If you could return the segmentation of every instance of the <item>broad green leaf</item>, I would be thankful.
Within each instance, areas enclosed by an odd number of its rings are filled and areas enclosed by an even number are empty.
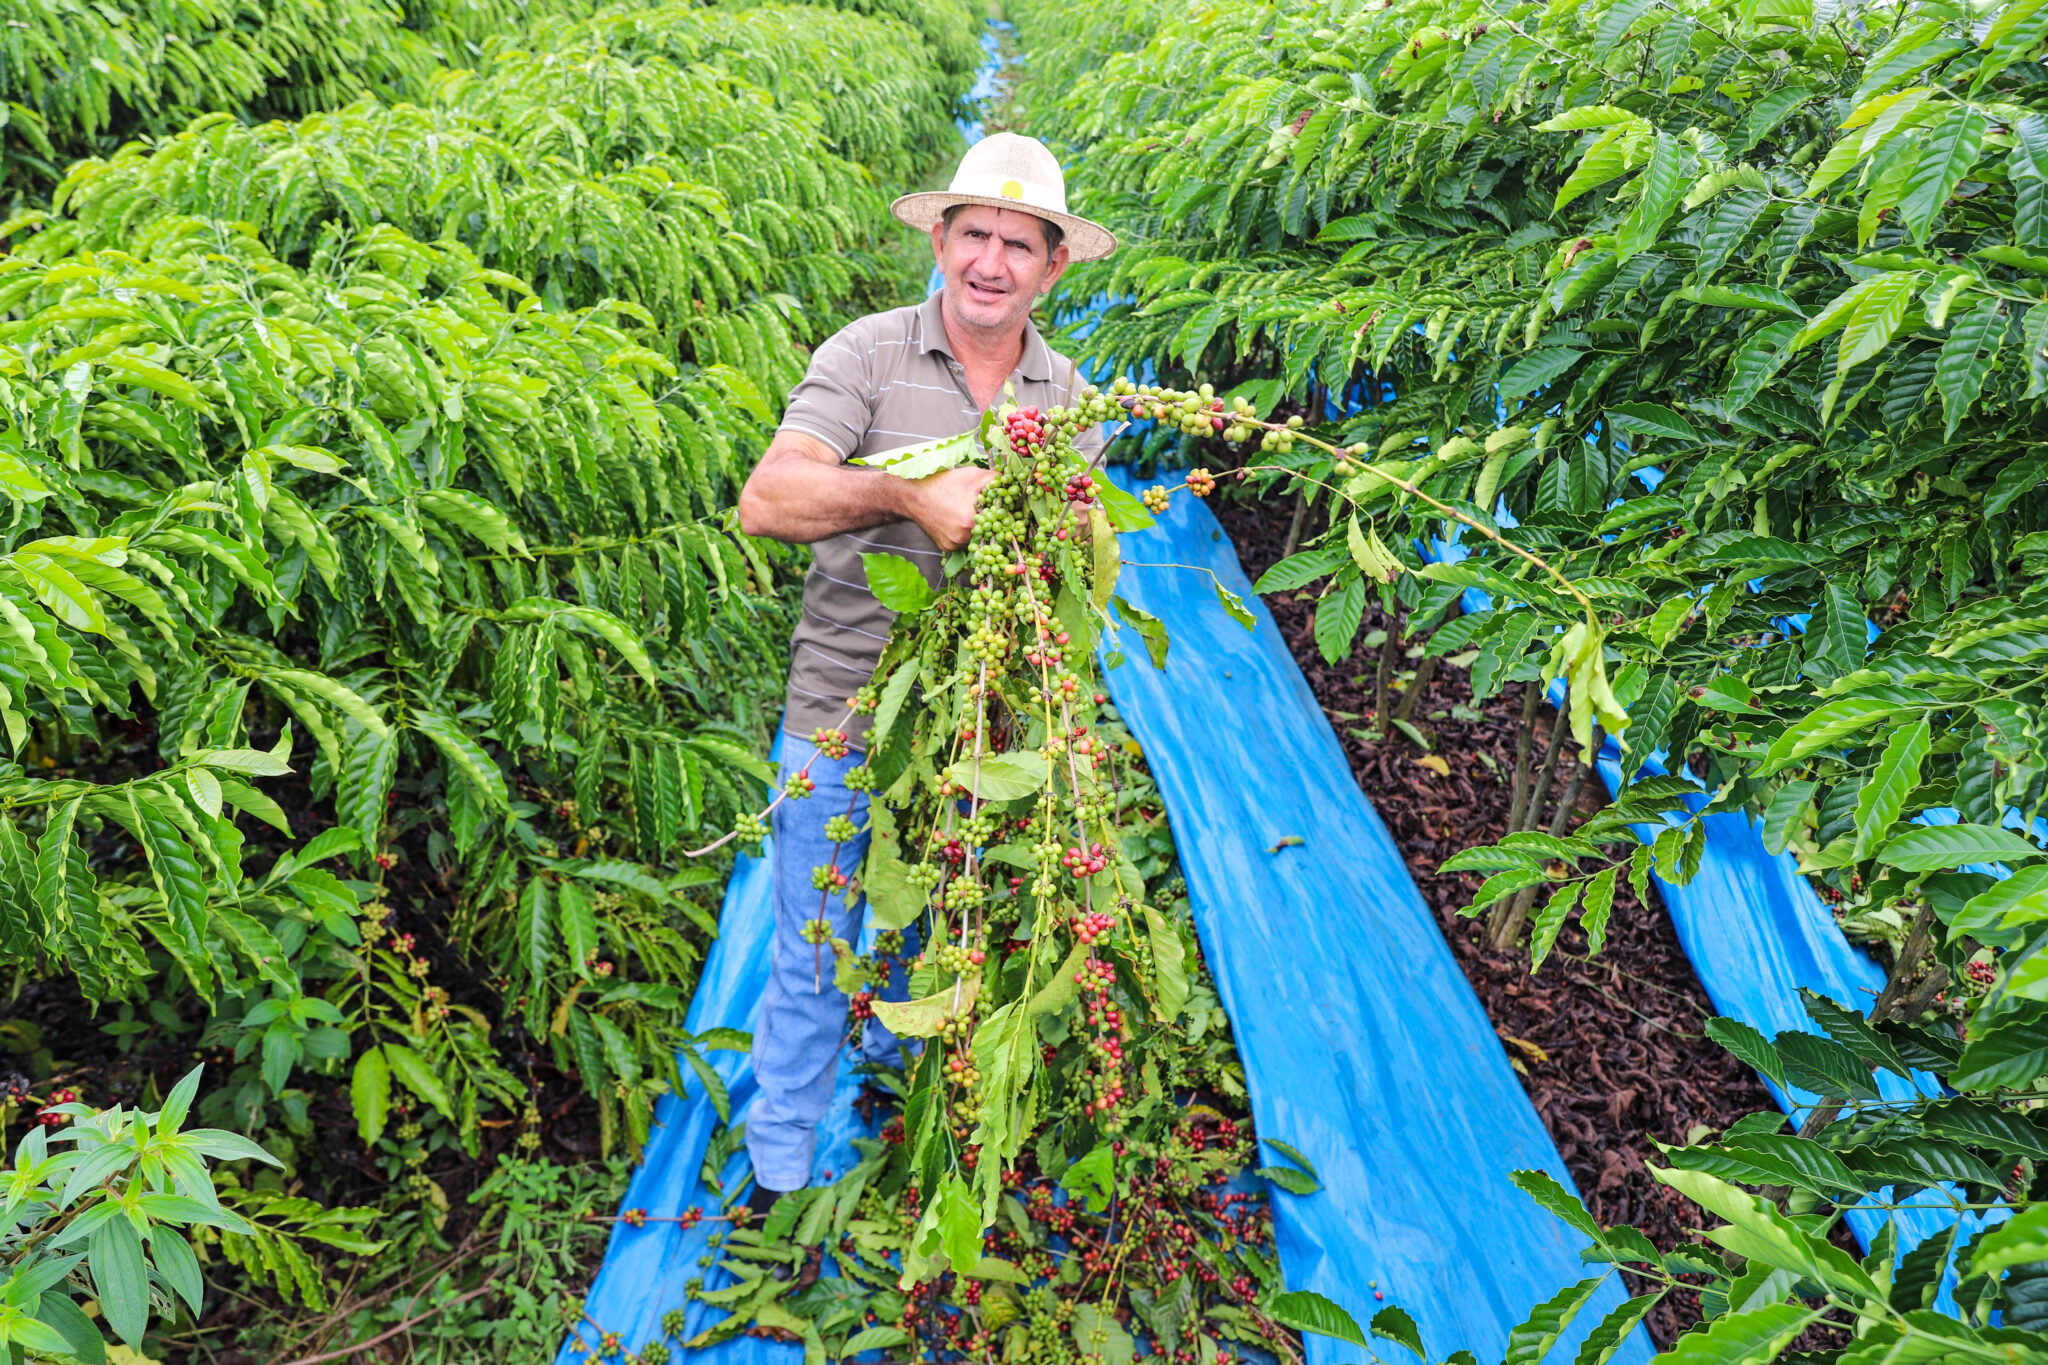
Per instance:
[[[595,954],[599,945],[599,933],[591,900],[575,879],[564,879],[555,886],[556,920],[572,968],[587,973],[587,960]],[[539,879],[535,879],[534,885],[540,885]]]
[[[380,1047],[372,1046],[357,1059],[351,1076],[350,1093],[352,1109],[358,1126],[359,1135],[366,1146],[374,1147],[383,1134],[390,1107],[391,1093],[390,1068]]]
[[[1756,771],[1758,776],[1766,776],[1880,722],[1919,710],[1933,699],[1910,689],[1876,687],[1826,702],[1809,713],[1773,742]]]
[[[1558,888],[1532,922],[1530,950],[1532,974],[1539,971],[1554,944],[1568,914],[1578,903],[1584,884],[1575,882]]]
[[[1406,1311],[1394,1305],[1386,1305],[1375,1312],[1369,1324],[1370,1334],[1404,1346],[1426,1362],[1428,1357],[1423,1345],[1418,1326]]]
[[[1586,884],[1583,908],[1581,912],[1581,925],[1587,937],[1587,954],[1597,956],[1604,947],[1608,921],[1616,893],[1619,868],[1609,867],[1596,875]]]
[[[1892,824],[1899,819],[1907,797],[1920,783],[1920,764],[1930,750],[1932,739],[1927,718],[1922,714],[1892,733],[1878,762],[1859,791],[1855,810],[1856,834],[1853,856],[1859,860],[1889,834]]]
[[[959,760],[953,767],[958,780],[982,801],[998,802],[1011,800],[1037,792],[1045,786],[1049,777],[1046,761],[1036,750],[1018,750],[1013,752]]]
[[[1510,1182],[1527,1194],[1544,1209],[1565,1222],[1590,1240],[1597,1243],[1603,1239],[1603,1230],[1587,1211],[1581,1201],[1548,1172],[1530,1169],[1522,1169],[1510,1172]]]
[[[1653,1177],[1691,1199],[1710,1213],[1727,1220],[1726,1226],[1709,1230],[1707,1236],[1727,1249],[1759,1263],[1800,1273],[1831,1289],[1863,1300],[1882,1300],[1878,1286],[1853,1258],[1827,1241],[1801,1229],[1769,1202],[1703,1172],[1649,1167]]]
[[[139,1347],[149,1322],[149,1276],[141,1241],[133,1224],[121,1216],[101,1224],[92,1234],[88,1244],[87,1260],[100,1307],[110,1329],[131,1347]]]
[[[1642,190],[1635,206],[1616,234],[1616,257],[1623,262],[1655,245],[1666,223],[1684,193],[1688,157],[1684,148],[1671,136],[1661,131],[1655,134],[1650,160],[1640,179]]]
[[[1112,603],[1120,619],[1132,628],[1138,631],[1146,646],[1147,654],[1154,667],[1161,670],[1165,670],[1170,644],[1170,640],[1164,623],[1156,616],[1131,604],[1123,596],[1114,596]]]
[[[1631,166],[1629,151],[1631,144],[1643,139],[1638,127],[1634,122],[1610,128],[1594,141],[1555,196],[1552,213],[1560,210],[1584,193],[1625,173]]]
[[[408,1044],[385,1042],[381,1046],[392,1075],[444,1117],[453,1120],[454,1114],[449,1094],[444,1084],[424,1057]]]
[[[1059,1178],[1061,1187],[1071,1194],[1082,1198],[1091,1212],[1100,1214],[1106,1210],[1115,1193],[1114,1178],[1114,1151],[1105,1143],[1096,1147],[1072,1163]]]
[[[1745,1312],[1722,1315],[1701,1329],[1685,1334],[1660,1359],[1667,1365],[1754,1365],[1776,1358],[1796,1335],[1819,1316],[1819,1311],[1781,1302]]]
[[[1688,444],[1698,444],[1701,439],[1699,433],[1685,417],[1665,406],[1649,403],[1634,402],[1617,404],[1608,409],[1609,415],[1621,425],[1631,430]]]
[[[876,1017],[897,1037],[933,1038],[948,1019],[971,1016],[981,982],[980,976],[970,975],[927,996],[901,1003],[878,999],[872,1002]]]
[[[1843,336],[1837,359],[1836,374],[1838,380],[1860,363],[1878,354],[1899,330],[1919,283],[1918,275],[1901,272],[1866,282],[1871,288],[1857,287],[1861,292],[1842,323]]]
[[[1915,241],[1924,243],[1936,216],[1978,160],[1988,125],[1986,115],[1974,105],[1957,103],[1929,130],[1900,206],[1900,213]]]
[[[1552,347],[1533,352],[1518,359],[1500,379],[1500,391],[1503,397],[1512,398],[1532,395],[1564,374],[1586,353],[1579,348]]]
[[[587,606],[571,605],[562,607],[558,613],[560,619],[603,640],[615,649],[650,687],[659,685],[659,678],[645,646],[626,623],[609,613]]]
[[[1367,1346],[1366,1337],[1354,1318],[1337,1303],[1313,1291],[1299,1290],[1277,1295],[1266,1304],[1266,1311],[1274,1320],[1297,1330],[1334,1338],[1363,1348]]]
[[[1887,843],[1876,855],[1878,862],[1912,872],[1939,871],[1969,863],[2020,862],[2043,856],[2043,850],[2021,835],[2005,829],[1985,825],[1959,824],[1940,826],[1926,826],[1910,830]]]
[[[1587,1277],[1562,1289],[1550,1299],[1532,1309],[1528,1317],[1509,1332],[1505,1365],[1536,1365],[1547,1356],[1551,1348],[1597,1291],[1606,1283],[1606,1275]]]
[[[282,683],[297,691],[309,693],[329,703],[367,730],[381,738],[388,737],[389,731],[383,719],[370,703],[353,690],[323,674],[294,669],[265,670],[264,679]]]
[[[1214,586],[1217,598],[1227,614],[1237,623],[1249,631],[1256,629],[1256,617],[1245,606],[1241,598],[1218,581]]]
[[[974,431],[939,440],[915,443],[855,458],[855,463],[883,469],[898,477],[917,480],[976,461],[981,455],[979,439]]]
[[[1160,911],[1147,904],[1144,911],[1158,996],[1158,1010],[1164,1021],[1169,1023],[1178,1017],[1189,997],[1190,989],[1185,967],[1185,952],[1181,939],[1171,923]]]
[[[1751,284],[1737,287],[1715,284],[1688,286],[1680,292],[1681,296],[1712,307],[1751,309],[1779,312],[1801,320],[1805,311],[1785,293],[1769,286]]]
[[[1936,367],[1936,386],[1941,396],[1945,417],[1945,435],[1951,438],[1979,396],[2007,333],[2003,301],[1988,298],[1956,321],[1941,348]]]
[[[131,787],[126,800],[133,827],[146,856],[152,880],[168,916],[169,926],[165,940],[202,994],[210,997],[212,981],[205,938],[207,896],[203,868],[175,824]]]
[[[1321,598],[1316,607],[1314,633],[1318,648],[1324,659],[1333,665],[1351,657],[1367,599],[1366,579],[1361,575],[1348,578],[1340,587]]]
[[[1707,1021],[1703,1031],[1738,1058],[1781,1087],[1787,1084],[1784,1063],[1777,1050],[1758,1030],[1741,1021],[1723,1017],[1717,1017]]]
[[[1970,1273],[1995,1275],[2012,1266],[2048,1259],[2048,1204],[2034,1204],[1987,1231],[1974,1243],[1969,1265]]]
[[[1145,530],[1156,524],[1155,519],[1139,500],[1112,481],[1098,476],[1095,487],[1098,502],[1113,529],[1119,533]]]
[[[2022,249],[2048,249],[2048,118],[2040,114],[2030,114],[2013,124],[2014,144],[2007,168],[2015,199],[2013,239]]]
[[[503,812],[509,809],[510,798],[504,775],[497,763],[458,722],[440,713],[415,706],[413,713],[413,727],[432,741],[451,771],[465,779],[492,810]]]
[[[1911,1071],[1892,1041],[1872,1027],[1864,1016],[1811,989],[1802,988],[1799,993],[1809,1014],[1826,1029],[1829,1035],[1870,1064],[1886,1068],[1903,1079],[1911,1079]]]
[[[2048,920],[2048,864],[2024,867],[1968,901],[1951,923],[1956,932],[1982,934],[1989,931]]]
[[[1896,310],[1893,326],[1904,317],[1906,304],[1919,280],[1918,272],[1888,271],[1868,277],[1837,296],[1795,332],[1789,345],[1795,351],[1847,327],[1860,315],[1866,318],[1862,329],[1866,339],[1882,317]],[[1859,358],[1867,358],[1872,349]],[[1843,372],[1851,366],[1839,366]]]
[[[908,1334],[903,1328],[889,1325],[877,1325],[866,1328],[849,1336],[840,1350],[839,1356],[843,1361],[871,1351],[884,1351],[907,1344],[909,1339]]]
[[[1620,1345],[1665,1295],[1660,1291],[1631,1298],[1609,1311],[1587,1335],[1580,1347],[1573,1365],[1606,1365]]]
[[[1982,1010],[1972,1024],[1972,1035],[1953,1071],[1944,1080],[1958,1091],[1987,1091],[2025,1087],[2041,1075],[2048,1075],[2048,1007],[2037,1001],[2026,1001],[2019,1008],[1987,1020]]]
[[[1834,676],[1848,674],[1861,666],[1867,652],[1868,629],[1865,611],[1851,587],[1835,578],[1823,584],[1820,608],[1809,626],[1807,658],[1823,660]]]
[[[879,602],[890,611],[914,616],[924,611],[937,598],[921,570],[907,558],[893,554],[863,554],[861,558],[865,566],[868,585]]]

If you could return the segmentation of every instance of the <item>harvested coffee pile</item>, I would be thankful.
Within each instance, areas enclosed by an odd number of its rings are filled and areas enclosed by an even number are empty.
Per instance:
[[[1455,852],[1499,838],[1506,826],[1523,688],[1514,684],[1474,712],[1465,671],[1440,662],[1411,717],[1434,745],[1427,753],[1402,735],[1379,743],[1359,735],[1369,727],[1378,652],[1363,641],[1387,624],[1371,606],[1354,657],[1335,667],[1325,663],[1312,637],[1312,599],[1306,590],[1265,599],[1342,744],[1355,775],[1391,832],[1593,1214],[1604,1224],[1633,1223],[1664,1248],[1681,1241],[1700,1213],[1644,1170],[1655,1140],[1680,1144],[1698,1124],[1715,1130],[1774,1103],[1754,1073],[1701,1033],[1713,1009],[1660,906],[1640,904],[1624,882],[1614,904],[1607,945],[1593,960],[1575,920],[1566,927],[1540,976],[1529,974],[1526,943],[1506,953],[1493,949],[1479,921],[1458,916],[1483,878],[1476,874],[1437,875],[1435,869]],[[1214,506],[1252,580],[1281,557],[1290,518],[1286,504],[1218,499]],[[1655,1340],[1666,1345],[1698,1319],[1696,1302],[1665,1301],[1648,1319]],[[1605,799],[1605,790],[1590,778],[1580,796],[1588,815]],[[1556,786],[1563,789],[1576,748],[1565,754]],[[1538,759],[1546,752],[1547,719],[1536,737]]]

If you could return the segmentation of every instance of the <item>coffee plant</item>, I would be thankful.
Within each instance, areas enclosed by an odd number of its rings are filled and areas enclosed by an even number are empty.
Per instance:
[[[351,0],[343,4],[258,4],[248,0],[129,0],[125,4],[53,0],[12,9],[0,42],[0,95],[8,116],[0,128],[0,195],[19,203],[26,195],[46,193],[70,161],[134,137],[172,132],[196,115],[217,111],[287,114],[344,103],[376,86],[423,75],[434,66],[432,50],[421,36],[406,30],[399,7],[390,0]]]
[[[1542,769],[1524,732],[1512,834],[1446,865],[1490,874],[1472,904],[1512,935],[1538,895],[1529,941],[1538,964],[1575,912],[1597,952],[1619,878],[1684,882],[1699,864],[1705,813],[1741,811],[1808,873],[1850,928],[1889,947],[1891,980],[1865,1015],[1811,1001],[1822,1031],[1767,1040],[1724,1020],[1716,1035],[1766,1075],[1815,1101],[1793,1134],[1776,1114],[1746,1120],[1709,1145],[1670,1149],[1664,1179],[1728,1225],[1671,1258],[1547,1195],[1616,1262],[1655,1268],[1644,1283],[1709,1276],[1708,1323],[1676,1349],[1705,1360],[1768,1359],[1815,1322],[1851,1325],[1860,1351],[2036,1353],[2032,1111],[2048,1066],[2039,952],[2048,918],[2040,860],[2044,506],[2038,403],[2048,387],[2040,167],[2043,26],[2032,4],[1846,10],[1807,3],[1500,5],[1478,3],[1147,10],[1102,16],[1076,36],[1028,3],[1019,19],[1061,81],[1023,95],[1078,150],[1075,201],[1131,236],[1118,259],[1073,272],[1070,296],[1118,299],[1081,347],[1304,416],[1301,452],[1246,465],[1264,487],[1297,489],[1306,547],[1265,576],[1261,591],[1317,591],[1316,638],[1332,661],[1350,657],[1368,596],[1470,668],[1476,696],[1564,675],[1570,694]],[[1556,773],[1565,734],[1586,754],[1612,736],[1629,786],[1607,812],[1570,828],[1583,777]],[[1917,1189],[1923,1201],[2014,1216],[1991,1232],[1941,1235],[1907,1251],[1886,1212]],[[1218,464],[1213,435],[1167,423],[1148,437],[1149,453]],[[1860,1263],[1819,1239],[1852,1206],[1871,1255]],[[1474,551],[1459,563],[1430,563],[1419,551],[1450,540]],[[1494,605],[1458,615],[1454,595],[1475,587]],[[1585,1299],[1574,1289],[1544,1309],[1552,1319]],[[1401,716],[1374,717],[1391,743]]]
[[[850,700],[846,722],[870,716],[866,755],[848,785],[869,792],[870,849],[862,866],[814,869],[821,899],[857,879],[878,937],[863,955],[822,915],[808,928],[819,972],[851,997],[856,1029],[876,1021],[909,1046],[905,1069],[878,1078],[901,1100],[901,1113],[857,1146],[863,1160],[831,1185],[782,1197],[764,1223],[712,1235],[732,1282],[694,1295],[731,1313],[694,1338],[650,1346],[698,1350],[747,1330],[784,1332],[832,1355],[908,1347],[944,1358],[1131,1359],[1138,1332],[1179,1361],[1239,1359],[1245,1347],[1298,1361],[1301,1302],[1327,1300],[1284,1292],[1261,1199],[1241,1178],[1258,1155],[1241,1067],[1200,958],[1159,795],[1101,689],[1096,649],[1105,632],[1131,629],[1156,664],[1170,647],[1162,625],[1114,594],[1121,563],[1115,531],[1151,524],[1145,506],[1098,474],[1075,438],[1152,396],[1122,382],[1067,409],[999,407],[970,435],[898,453],[889,471],[916,478],[974,459],[997,473],[979,502],[973,537],[938,590],[907,559],[866,555],[868,579],[898,618],[874,681]],[[1257,1172],[1299,1197],[1319,1188],[1305,1158],[1269,1137],[1290,1164]],[[844,727],[812,735],[821,753],[843,756],[852,742]],[[850,809],[825,826],[837,846],[859,834]],[[813,798],[801,772],[775,802]],[[743,819],[735,837],[759,837],[767,811]],[[1145,494],[1156,511],[1171,495],[1163,486]],[[1219,584],[1224,607],[1250,620]],[[816,1278],[826,1254],[839,1274]]]
[[[14,32],[46,95],[113,110],[50,155],[136,132],[135,110],[204,115],[189,130],[63,169],[53,199],[9,218],[0,273],[0,728],[1,956],[16,980],[75,988],[144,1073],[188,1047],[214,1060],[194,1113],[260,1137],[288,1174],[223,1195],[251,1225],[209,1262],[326,1312],[325,1271],[297,1245],[328,1217],[297,1188],[352,1190],[356,1165],[387,1193],[387,1233],[410,1249],[377,1277],[394,1293],[452,1216],[448,1163],[542,1143],[538,1097],[551,1071],[585,1091],[595,1152],[637,1150],[658,1097],[721,1036],[676,1051],[722,868],[684,865],[679,852],[759,803],[770,770],[753,756],[772,723],[786,639],[789,551],[739,534],[730,499],[802,363],[795,342],[845,312],[894,303],[904,267],[878,235],[885,186],[923,172],[952,136],[946,117],[964,85],[899,18],[785,6],[599,14],[581,4],[464,53],[474,67],[393,77],[419,104],[360,98],[372,71],[336,111],[251,126],[235,115],[293,107],[228,84],[149,99],[66,87],[74,67]],[[0,1042],[33,1078],[0,1069],[0,1122],[31,1118],[80,1040],[39,1037],[23,1019]],[[805,35],[860,60],[833,91],[802,89]],[[133,14],[102,7],[125,41],[154,42]],[[416,34],[462,17],[408,14]],[[205,29],[204,6],[171,18]]]
[[[293,1268],[309,1265],[301,1240],[362,1256],[382,1248],[359,1230],[375,1211],[279,1209],[286,1201],[250,1200],[232,1186],[219,1187],[208,1161],[278,1163],[260,1147],[234,1132],[187,1126],[202,1075],[197,1067],[183,1077],[155,1111],[58,1101],[43,1110],[15,1148],[12,1165],[4,1170],[5,1199],[0,1204],[0,1344],[12,1359],[105,1361],[109,1335],[137,1350],[153,1320],[200,1310],[204,1291],[200,1247],[259,1262],[288,1287]],[[264,1213],[296,1217],[289,1232],[261,1222]]]
[[[696,1337],[662,1342],[677,1349],[700,1349],[746,1330],[784,1332],[837,1356],[870,1349],[979,1357],[990,1349],[1018,1359],[1056,1361],[1090,1353],[1126,1359],[1140,1336],[1177,1359],[1242,1357],[1245,1346],[1295,1356],[1264,1198],[1243,1174],[1257,1159],[1242,1070],[1197,946],[1159,796],[1113,710],[1092,705],[1093,729],[1110,758],[1102,772],[1115,792],[1120,860],[1149,890],[1131,911],[1149,925],[1144,936],[1117,931],[1105,910],[1076,929],[1120,980],[1037,1020],[1048,1099],[1013,1168],[1002,1175],[997,1218],[983,1230],[956,1193],[938,1223],[946,1268],[908,1286],[901,1282],[928,1211],[906,1116],[890,1117],[873,1137],[856,1139],[859,1161],[830,1185],[784,1197],[764,1224],[713,1233],[713,1255],[730,1280],[695,1296],[731,1313]],[[902,1017],[874,988],[913,954],[905,940],[914,923],[880,932],[874,953],[861,956],[823,936],[825,968],[851,989],[857,1029],[876,1016]],[[942,1035],[931,1044],[942,1082],[927,1103],[945,1104],[972,1075],[972,1033],[954,1051]],[[1127,1057],[1137,1070],[1117,1116],[1102,1122],[1088,1083]],[[1297,1197],[1317,1190],[1313,1173],[1292,1153],[1267,1175]],[[1130,984],[1148,964],[1176,1013],[1168,1025]],[[875,1085],[919,1094],[921,1058],[910,1073],[878,1073]],[[1000,886],[1017,896],[1006,875],[1022,869],[999,862]],[[817,1276],[829,1256],[837,1277]]]

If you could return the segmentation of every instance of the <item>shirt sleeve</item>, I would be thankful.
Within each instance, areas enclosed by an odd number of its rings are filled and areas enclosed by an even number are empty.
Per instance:
[[[856,452],[872,424],[874,386],[871,381],[872,347],[857,322],[835,334],[815,349],[806,374],[791,393],[779,429],[799,432],[821,440],[845,461]]]

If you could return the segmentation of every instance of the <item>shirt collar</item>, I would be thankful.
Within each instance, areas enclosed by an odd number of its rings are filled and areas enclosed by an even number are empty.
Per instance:
[[[957,360],[952,354],[945,329],[942,308],[942,290],[933,292],[918,308],[920,352],[927,355],[935,351]],[[1053,376],[1052,353],[1035,327],[1027,318],[1024,324],[1024,345],[1015,373],[1025,381],[1049,382]]]

